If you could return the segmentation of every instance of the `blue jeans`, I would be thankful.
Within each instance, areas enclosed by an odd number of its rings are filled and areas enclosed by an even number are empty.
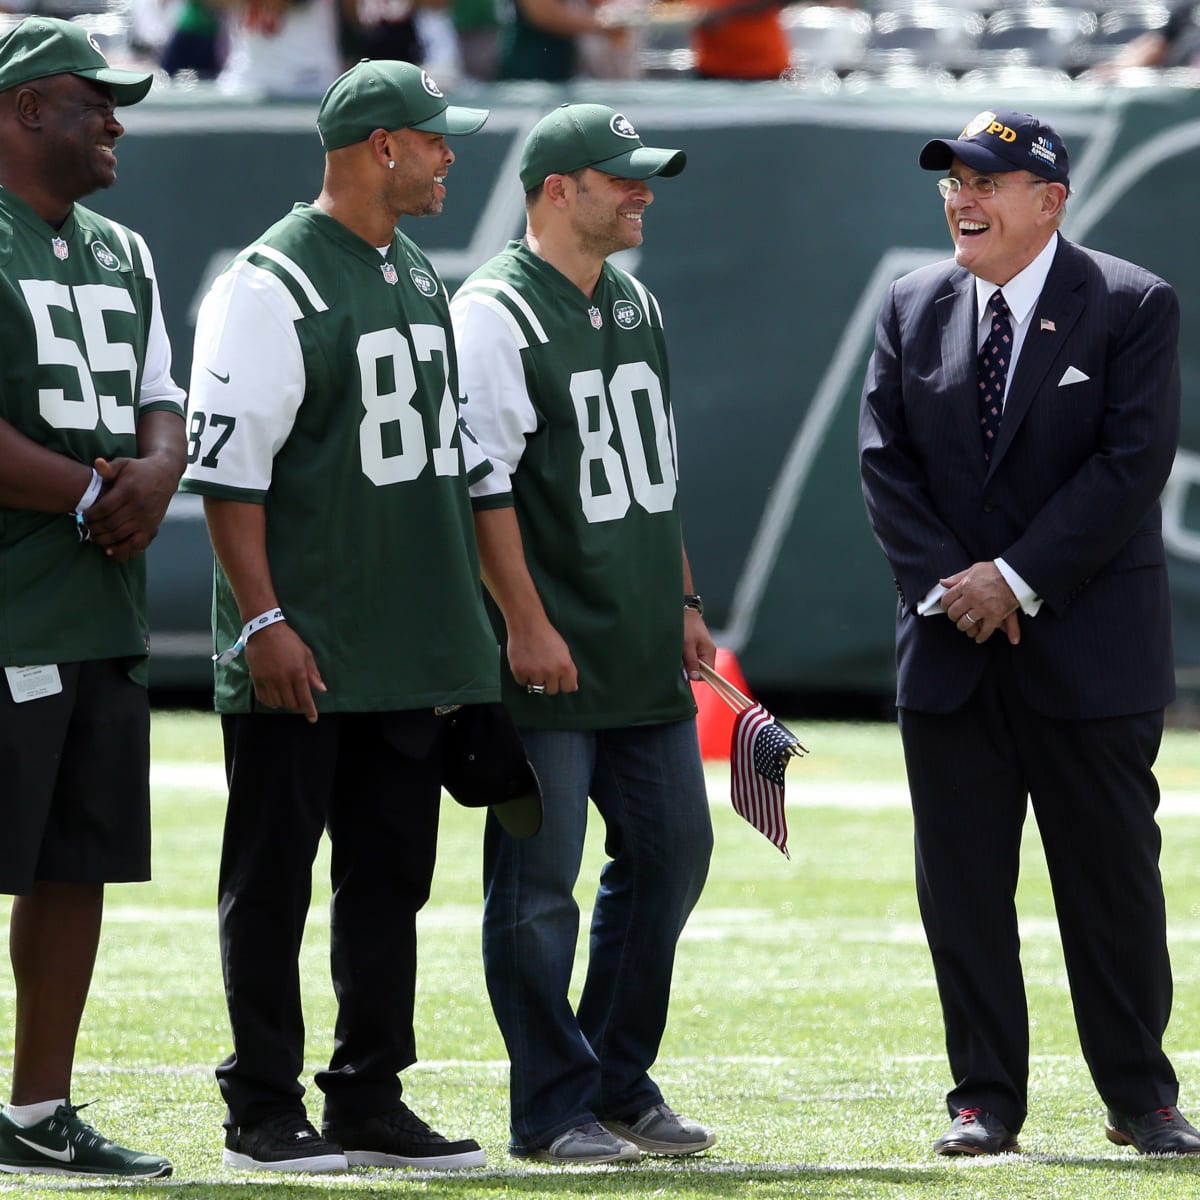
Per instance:
[[[598,1119],[623,1119],[663,1100],[649,1073],[665,1030],[676,942],[705,882],[712,846],[711,822],[694,721],[593,731],[520,730],[542,787],[545,813],[542,830],[530,839],[512,839],[489,814],[485,835],[483,951],[487,986],[510,1059],[511,1149],[524,1152],[544,1147],[565,1130]],[[605,821],[607,862],[602,869],[592,917],[588,966],[577,1013],[568,996],[579,931],[579,909],[573,897],[584,846],[589,794]]]

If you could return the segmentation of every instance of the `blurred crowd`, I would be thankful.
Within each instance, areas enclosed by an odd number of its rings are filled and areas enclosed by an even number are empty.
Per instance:
[[[848,0],[823,4],[787,3],[776,0],[31,0],[0,0],[0,10],[22,11],[33,5],[50,15],[119,21],[124,42],[136,57],[151,60],[177,81],[212,80],[224,91],[279,97],[318,97],[335,77],[361,58],[402,59],[422,65],[445,87],[466,80],[636,79],[647,75],[754,81],[793,77],[809,67],[850,68],[858,52],[913,65],[921,38],[934,34],[951,72],[988,58],[985,47],[994,41],[996,61],[1046,66],[1044,50],[1058,53],[1075,24],[1093,23],[1085,62],[1077,56],[1067,70],[1109,77],[1126,68],[1200,67],[1200,6],[1193,0],[1096,0],[1094,15],[1065,0],[998,6],[994,22],[977,3],[946,8],[928,0],[907,0],[880,10]],[[973,20],[979,29],[959,43],[960,62],[948,61],[957,34]],[[110,56],[121,47],[104,45]]]

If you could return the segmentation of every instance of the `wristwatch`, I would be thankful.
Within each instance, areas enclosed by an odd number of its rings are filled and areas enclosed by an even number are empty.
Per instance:
[[[683,607],[686,609],[692,609],[702,616],[704,612],[704,603],[702,597],[698,594],[683,594]]]

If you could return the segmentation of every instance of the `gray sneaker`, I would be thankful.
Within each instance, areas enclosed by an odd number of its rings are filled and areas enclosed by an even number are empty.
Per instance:
[[[608,1130],[649,1154],[660,1155],[684,1155],[700,1152],[713,1146],[717,1135],[711,1130],[689,1119],[680,1116],[663,1102],[640,1112],[630,1123],[608,1120],[603,1123]]]
[[[640,1160],[641,1155],[637,1146],[620,1136],[616,1136],[598,1123],[590,1122],[568,1130],[554,1139],[548,1147],[530,1152],[515,1152],[515,1156],[548,1163],[563,1164],[631,1163]]]

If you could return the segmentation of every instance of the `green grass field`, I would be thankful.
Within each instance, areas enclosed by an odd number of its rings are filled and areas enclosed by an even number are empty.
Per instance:
[[[892,726],[794,722],[813,753],[789,768],[790,863],[728,806],[728,770],[716,765],[709,774],[717,838],[710,882],[680,945],[672,1019],[655,1074],[672,1105],[719,1128],[715,1150],[695,1160],[648,1160],[629,1168],[556,1168],[519,1164],[506,1156],[506,1058],[487,1003],[479,957],[481,813],[446,802],[435,896],[423,916],[417,1026],[422,1062],[405,1073],[406,1099],[446,1135],[478,1137],[489,1155],[487,1170],[459,1174],[359,1171],[346,1175],[289,1177],[233,1172],[220,1164],[222,1110],[211,1069],[230,1049],[217,957],[213,902],[223,804],[218,726],[209,714],[160,713],[154,731],[155,882],[110,888],[103,949],[79,1047],[73,1100],[95,1102],[84,1115],[117,1140],[171,1156],[176,1175],[165,1183],[123,1186],[19,1176],[0,1181],[0,1191],[33,1199],[79,1190],[96,1197],[131,1196],[156,1187],[199,1200],[323,1200],[328,1197],[437,1195],[457,1200],[689,1197],[1021,1198],[1192,1198],[1200,1184],[1200,1162],[1143,1159],[1104,1140],[1102,1108],[1080,1059],[1036,829],[1029,825],[1020,904],[1033,1045],[1030,1117],[1021,1138],[1025,1154],[992,1160],[936,1160],[928,1145],[947,1123],[942,1098],[949,1084],[935,990],[913,896],[910,829],[897,734]],[[1169,1047],[1183,1081],[1182,1107],[1195,1118],[1200,1107],[1200,733],[1171,731],[1162,754],[1164,859],[1177,987]],[[318,888],[304,954],[309,1075],[328,1053],[333,1008],[327,969],[327,888]],[[10,1061],[12,989],[7,971],[0,972],[0,1065]],[[603,852],[595,835],[583,877],[593,881]]]

